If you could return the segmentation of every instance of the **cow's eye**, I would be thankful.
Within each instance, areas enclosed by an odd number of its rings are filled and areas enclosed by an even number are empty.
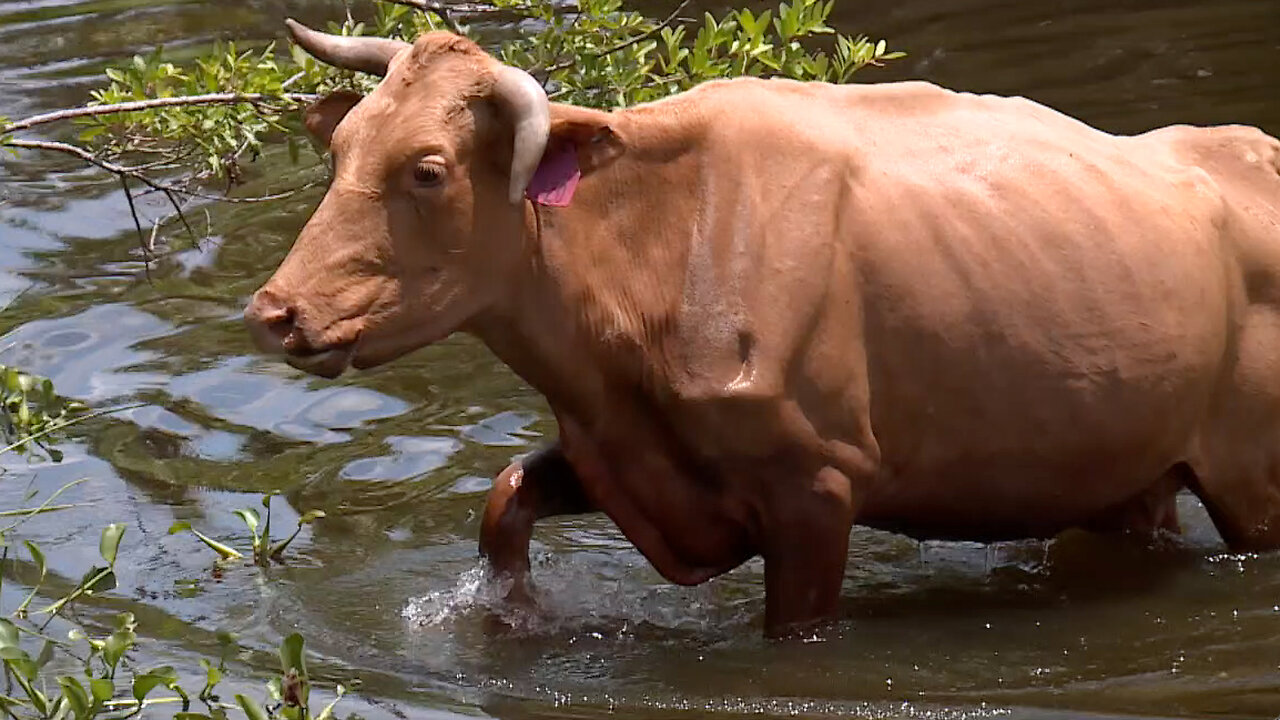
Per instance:
[[[439,184],[444,178],[446,173],[445,162],[440,156],[430,155],[421,159],[414,168],[414,180],[421,185],[430,186]]]

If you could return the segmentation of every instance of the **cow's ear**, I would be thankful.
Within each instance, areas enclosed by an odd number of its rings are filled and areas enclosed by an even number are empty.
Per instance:
[[[574,147],[583,174],[588,174],[613,161],[625,151],[625,147],[620,137],[610,123],[611,117],[608,112],[590,111],[579,116],[559,118],[552,122],[550,133],[549,146],[556,143],[569,144]]]
[[[608,164],[625,152],[625,146],[622,139],[610,124],[611,116],[605,112],[562,106],[562,113],[552,121],[547,146],[542,159],[526,191],[526,196],[539,204],[555,206],[566,206],[570,204],[580,178],[593,172]]]
[[[347,114],[364,96],[353,91],[339,90],[320,98],[311,104],[304,112],[304,124],[309,133],[327,149],[330,145],[333,132]]]

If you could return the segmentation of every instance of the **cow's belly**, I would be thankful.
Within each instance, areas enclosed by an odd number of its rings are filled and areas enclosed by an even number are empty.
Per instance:
[[[1088,459],[1114,465],[1104,469],[1072,467],[1066,462],[1055,467],[1041,460],[1027,463],[967,462],[947,467],[888,475],[864,504],[857,521],[862,525],[901,533],[920,539],[991,541],[1050,537],[1068,528],[1105,524],[1127,506],[1164,506],[1177,490],[1163,479],[1179,453],[1171,449],[1161,462],[1115,463],[1116,458],[1095,456]],[[1153,516],[1145,522],[1156,527],[1162,522]]]
[[[988,537],[1048,534],[1088,520],[1155,485],[1166,470],[1189,455],[1229,357],[1232,319],[1241,303],[1238,276],[1217,232],[1216,197],[1194,171],[1163,178],[1145,175],[1127,183],[1110,176],[1086,185],[1050,187],[1008,199],[980,193],[959,199],[993,206],[975,214],[954,216],[957,198],[921,210],[936,220],[907,227],[868,255],[863,276],[872,427],[882,455],[882,478],[862,513],[867,524],[897,527],[923,535]]]
[[[872,428],[881,452],[881,474],[866,508],[866,516],[918,528],[917,535],[936,525],[935,534],[987,536],[1047,535],[1086,521],[1152,486],[1170,467],[1189,457],[1207,414],[1225,358],[1226,334],[1203,331],[1181,335],[1172,326],[1166,343],[1150,337],[1121,351],[1129,337],[1119,327],[1113,337],[1090,335],[1090,341],[1111,346],[1116,354],[1085,368],[1056,356],[1008,345],[972,347],[928,343],[913,337],[913,361],[882,370],[871,384]],[[1085,355],[1084,348],[1055,346],[1067,357]],[[913,374],[904,365],[933,365]]]

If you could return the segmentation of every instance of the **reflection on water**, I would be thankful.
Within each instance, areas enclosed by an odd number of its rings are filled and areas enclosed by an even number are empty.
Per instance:
[[[62,545],[51,572],[73,579],[96,557],[97,532],[109,520],[129,522],[119,592],[96,601],[94,613],[130,609],[150,633],[145,659],[194,668],[194,657],[216,653],[215,628],[240,634],[243,664],[268,669],[272,643],[297,628],[306,633],[322,678],[362,678],[360,697],[347,702],[364,717],[691,717],[788,716],[886,718],[1153,716],[1275,717],[1280,704],[1280,557],[1225,556],[1199,505],[1183,497],[1187,536],[1149,549],[1072,534],[1050,544],[922,544],[864,529],[853,533],[841,623],[808,643],[777,646],[759,638],[763,581],[758,560],[699,588],[669,586],[602,517],[548,521],[535,533],[534,571],[541,603],[532,614],[505,606],[477,563],[475,537],[483,496],[496,472],[555,430],[543,402],[475,342],[455,338],[384,368],[331,383],[255,355],[238,320],[243,301],[277,263],[319,196],[316,190],[274,205],[210,208],[213,238],[193,247],[181,236],[145,278],[129,214],[115,183],[59,158],[24,155],[0,168],[0,300],[19,296],[1,317],[0,361],[52,376],[62,391],[100,408],[138,401],[142,406],[82,427],[59,465],[1,457],[0,508],[22,504],[29,484],[46,492],[83,477],[63,498],[93,509],[37,518],[28,529],[43,542]],[[840,29],[887,37],[911,57],[863,76],[864,82],[923,76],[958,89],[1028,95],[1114,131],[1132,132],[1171,122],[1245,122],[1280,134],[1280,0],[903,0],[893,3],[842,3],[835,11]],[[18,116],[81,102],[105,65],[156,42],[195,52],[217,37],[277,37],[285,13],[318,22],[337,15],[340,4],[291,1],[11,0],[0,3],[0,114]],[[288,528],[301,510],[323,508],[330,516],[305,530],[289,565],[211,573],[210,556],[190,536],[165,534],[176,519],[243,543],[243,526],[229,511],[250,505],[272,490],[275,519]],[[261,185],[315,177],[316,171],[268,157],[258,169]],[[148,217],[166,211],[153,197],[141,207]],[[0,587],[7,608],[15,584]]]

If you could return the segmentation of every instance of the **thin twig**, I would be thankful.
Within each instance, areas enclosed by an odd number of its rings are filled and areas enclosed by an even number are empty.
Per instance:
[[[155,252],[154,251],[161,223],[159,220],[153,220],[153,226],[149,237],[145,247],[148,258],[155,257]]]
[[[133,222],[134,222],[138,237],[138,242],[140,249],[147,253],[147,244],[142,227],[141,221],[137,211],[135,202],[127,181],[129,175],[125,174],[117,174],[119,180],[126,198]],[[149,262],[147,266],[149,274]],[[149,252],[146,257],[150,257]]]
[[[162,192],[168,191],[194,198],[220,202],[239,203],[252,203],[265,202],[289,197],[299,192],[319,185],[317,181],[309,182],[297,188],[269,195],[249,197],[224,197],[191,190],[156,180],[141,173],[135,168],[120,165],[100,158],[80,147],[66,143],[56,141],[14,140],[7,141],[8,146],[24,149],[45,150],[60,152],[72,155],[100,168],[118,176],[123,175],[136,179],[154,190]]]
[[[165,107],[214,104],[243,103],[251,104],[274,101],[289,101],[295,103],[305,103],[314,101],[317,95],[304,93],[284,93],[276,95],[257,93],[224,92],[196,95],[167,97],[103,105],[92,105],[60,110],[33,116],[0,127],[0,133],[5,134],[26,130],[36,126],[80,117],[113,114]]]
[[[64,484],[53,493],[39,506],[33,509],[36,513],[43,512],[52,505],[53,501],[61,495],[65,491],[80,484],[88,481],[88,478],[81,478]],[[0,534],[6,534],[14,530],[25,522],[26,517],[21,517],[20,519],[0,530]]]
[[[187,232],[194,242],[197,239],[194,230],[190,225],[180,204],[177,199],[174,191],[167,189],[162,191],[174,209],[175,213],[182,223]],[[153,241],[155,234],[153,231]]]
[[[50,150],[73,155],[89,163],[117,175],[128,175],[137,176],[141,174],[140,168],[124,166],[103,159],[80,147],[66,143],[55,141],[42,141],[14,139],[7,141],[7,145],[15,148],[41,150]]]
[[[86,503],[75,503],[73,504],[50,505],[46,507],[34,508],[27,508],[12,510],[6,510],[0,511],[0,517],[6,517],[21,516],[26,517],[74,508],[90,506]]]
[[[682,11],[688,6],[691,0],[682,0],[672,12],[662,21],[647,31],[628,40],[602,50],[590,53],[583,53],[588,57],[601,58],[625,49],[645,40],[671,25]],[[581,59],[567,60],[550,67],[545,71],[549,74],[569,68],[581,60]]]

